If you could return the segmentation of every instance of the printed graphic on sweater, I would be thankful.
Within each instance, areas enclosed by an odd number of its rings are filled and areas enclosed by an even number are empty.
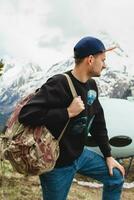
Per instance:
[[[74,134],[80,134],[86,131],[87,123],[87,117],[82,117],[80,118],[75,120],[71,128],[71,133]]]
[[[92,105],[97,96],[97,94],[95,90],[89,90],[87,94],[87,103],[88,105]]]
[[[74,134],[79,134],[83,133],[88,134],[89,131],[94,118],[94,116],[90,116],[90,114],[87,118],[86,116],[75,120],[71,128],[71,133]],[[91,106],[96,98],[97,94],[95,90],[89,90],[87,94],[87,103],[90,107]]]
[[[90,129],[95,116],[96,115],[90,116],[92,117],[89,116],[88,121],[87,125],[88,123],[87,130],[87,135],[90,131]]]

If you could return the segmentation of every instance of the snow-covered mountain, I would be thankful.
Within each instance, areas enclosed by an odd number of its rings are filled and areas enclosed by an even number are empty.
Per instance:
[[[55,74],[62,73],[72,68],[74,64],[74,62],[73,58],[70,58],[66,60],[55,64],[51,66],[48,70],[44,70],[44,69],[37,65],[29,64],[20,66],[11,64],[5,64],[4,72],[2,76],[0,78],[0,130],[2,130],[3,126],[7,120],[17,102],[23,97],[38,88],[44,83],[45,83],[48,78]],[[101,78],[96,78],[98,85],[100,96],[105,96],[117,98],[127,98],[127,96],[131,96],[131,86],[134,86],[134,76],[127,72],[129,71],[120,70],[116,71],[109,68],[102,74]]]
[[[134,76],[131,76],[126,73],[126,72],[115,71],[107,70],[104,75],[100,77],[100,78],[96,80],[98,83],[99,90],[100,92],[100,96],[107,96],[111,98],[116,98],[127,99],[127,97],[132,95],[132,93],[131,89],[134,85]]]

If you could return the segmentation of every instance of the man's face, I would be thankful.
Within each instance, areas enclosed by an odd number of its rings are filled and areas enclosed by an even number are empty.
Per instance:
[[[90,75],[93,77],[99,77],[101,75],[101,71],[105,68],[106,68],[106,66],[105,61],[106,57],[105,53],[100,53],[100,54],[92,56],[92,61],[90,67]]]

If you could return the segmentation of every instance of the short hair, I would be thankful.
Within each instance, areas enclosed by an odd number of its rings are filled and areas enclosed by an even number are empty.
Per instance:
[[[83,61],[85,58],[86,57],[82,58],[78,58],[74,57],[75,63],[77,65],[78,65],[83,62]]]
[[[87,56],[82,58],[77,57],[74,55],[75,64],[78,65],[83,62],[83,60],[87,57],[89,56]],[[102,52],[99,52],[91,56],[94,56],[95,58],[99,56],[98,55],[102,54]]]

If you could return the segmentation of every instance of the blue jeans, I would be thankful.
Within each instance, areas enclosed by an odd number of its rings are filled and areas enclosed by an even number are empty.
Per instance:
[[[85,148],[83,152],[79,158],[73,162],[74,163],[70,166],[60,168],[56,168],[50,172],[40,175],[40,179],[42,188],[43,196],[43,200],[66,200],[72,181],[76,173],[76,172],[83,175],[93,178],[103,183],[104,187],[103,188],[103,195],[102,199],[105,200],[119,200],[120,198],[121,193],[124,180],[119,170],[115,168],[114,171],[113,176],[110,176],[108,170],[106,163],[103,157],[94,152],[90,150]]]

